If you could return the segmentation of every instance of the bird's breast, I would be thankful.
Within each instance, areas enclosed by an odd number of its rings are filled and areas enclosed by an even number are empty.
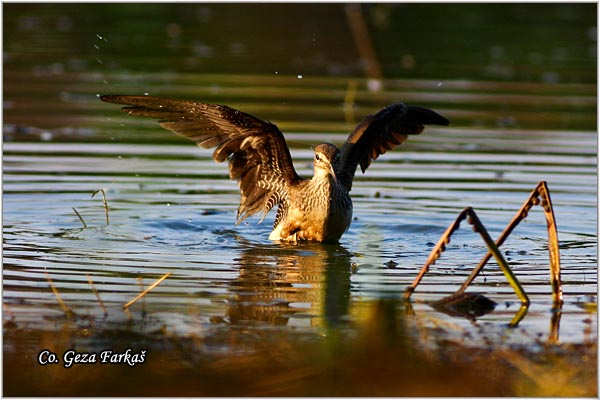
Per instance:
[[[272,239],[279,235],[278,239],[290,241],[305,240],[312,240],[322,242],[337,242],[349,226],[352,218],[352,202],[347,191],[334,183],[330,184],[316,184],[308,181],[302,188],[298,188],[289,198],[289,204],[285,219],[278,224],[273,232]]]

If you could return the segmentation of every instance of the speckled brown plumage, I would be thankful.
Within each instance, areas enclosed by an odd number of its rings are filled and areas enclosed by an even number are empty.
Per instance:
[[[300,178],[295,171],[289,150],[282,133],[275,125],[229,107],[190,101],[165,99],[148,96],[108,95],[100,97],[102,101],[127,105],[123,109],[127,114],[158,118],[161,126],[194,141],[203,148],[214,148],[213,159],[218,162],[229,160],[230,178],[239,182],[241,197],[237,223],[256,213],[262,213],[263,218],[274,206],[278,206],[273,231],[269,237],[273,240],[293,241],[310,240],[321,242],[337,242],[350,225],[352,217],[352,204],[349,193],[356,169],[359,164],[363,173],[378,156],[404,142],[408,136],[421,133],[425,124],[448,125],[448,120],[429,109],[397,103],[387,106],[376,114],[365,117],[350,135],[341,150],[329,143],[322,143],[315,147],[314,176],[310,179]]]

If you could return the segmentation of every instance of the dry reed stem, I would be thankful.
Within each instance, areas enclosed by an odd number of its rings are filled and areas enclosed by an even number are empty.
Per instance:
[[[100,192],[102,194],[103,202],[103,206],[105,211],[106,223],[108,226],[109,224],[109,217],[108,206],[106,196],[104,189],[98,189],[92,193],[91,198],[93,198],[96,194]]]
[[[75,313],[70,309],[62,299],[58,291],[54,285],[52,280],[47,272],[45,273],[46,277],[51,289],[63,311],[68,317],[72,317]]]
[[[73,207],[72,208],[73,210],[78,217],[81,222],[82,223],[84,228],[87,228],[87,224],[85,222],[83,218],[77,210]]]
[[[141,298],[142,298],[148,293],[152,290],[168,277],[171,275],[171,272],[168,272],[156,281],[141,293],[139,294],[133,299],[121,307],[124,309],[126,309]]]

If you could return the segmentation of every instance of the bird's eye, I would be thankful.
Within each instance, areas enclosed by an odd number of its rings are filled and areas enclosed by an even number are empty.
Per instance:
[[[315,155],[315,160],[318,161],[320,160],[320,157],[318,153],[316,154]]]

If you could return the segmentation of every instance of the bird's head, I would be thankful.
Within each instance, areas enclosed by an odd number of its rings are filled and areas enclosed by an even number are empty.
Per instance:
[[[340,159],[340,151],[335,145],[328,143],[322,143],[314,148],[314,172],[315,176],[325,174],[330,174],[337,183],[337,179],[335,171],[337,169]]]

